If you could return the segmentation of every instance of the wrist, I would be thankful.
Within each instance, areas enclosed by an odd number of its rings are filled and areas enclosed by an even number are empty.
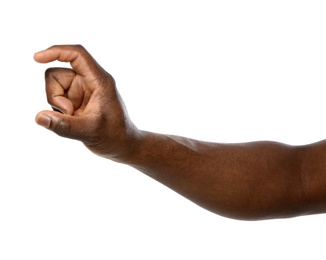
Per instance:
[[[144,135],[143,137],[143,132],[136,127],[134,126],[127,129],[123,137],[114,145],[111,143],[108,149],[103,151],[105,152],[98,155],[116,162],[131,165],[138,160],[138,157],[141,153],[141,148],[143,141]]]

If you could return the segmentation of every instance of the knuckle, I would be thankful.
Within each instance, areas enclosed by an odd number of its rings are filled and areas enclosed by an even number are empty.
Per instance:
[[[84,55],[86,53],[86,49],[82,46],[84,45],[78,44],[70,46],[72,47],[73,52],[75,52],[79,54]]]
[[[71,125],[69,121],[63,120],[59,120],[55,125],[53,129],[53,131],[57,134],[62,137],[70,137],[69,134],[71,130]]]
[[[49,76],[53,76],[53,75],[55,72],[56,68],[47,68],[45,72],[45,77],[48,78]]]
[[[49,90],[49,88],[47,88],[46,91],[46,101],[47,101],[49,105],[51,105],[54,110],[59,108],[56,107],[55,100],[56,96],[55,95],[53,92],[54,91]]]
[[[75,44],[74,46],[73,44],[74,48],[81,50],[85,50],[86,49],[82,46],[84,45],[79,44]]]

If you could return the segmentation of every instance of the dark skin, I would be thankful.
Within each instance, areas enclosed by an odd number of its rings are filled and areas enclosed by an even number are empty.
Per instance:
[[[113,77],[100,66],[84,47],[77,45],[61,45],[51,47],[34,55],[35,62],[46,63],[53,61],[70,62],[72,68],[51,68],[45,72],[47,100],[54,109],[40,112],[36,117],[37,123],[61,136],[81,141],[92,152],[105,158],[129,165],[165,185],[204,208],[225,217],[244,220],[256,220],[293,217],[311,214],[326,213],[326,141],[300,146],[292,146],[276,142],[262,141],[248,143],[230,144],[210,143],[177,136],[165,135],[144,131],[137,128],[130,119],[122,99],[118,92]]]

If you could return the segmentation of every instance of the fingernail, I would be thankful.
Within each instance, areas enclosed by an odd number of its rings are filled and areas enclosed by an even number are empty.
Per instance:
[[[37,120],[37,124],[46,128],[49,128],[51,123],[51,118],[49,116],[45,115],[40,115],[42,116],[39,116]]]

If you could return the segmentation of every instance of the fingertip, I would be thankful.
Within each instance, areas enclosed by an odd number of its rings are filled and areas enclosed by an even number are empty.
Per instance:
[[[43,51],[39,51],[39,52],[34,53],[33,57],[35,61],[39,61],[43,54]]]
[[[35,61],[42,63],[46,63],[54,60],[56,58],[51,56],[53,56],[53,50],[51,53],[51,47],[46,49],[45,49],[34,53],[34,57],[33,55]]]

